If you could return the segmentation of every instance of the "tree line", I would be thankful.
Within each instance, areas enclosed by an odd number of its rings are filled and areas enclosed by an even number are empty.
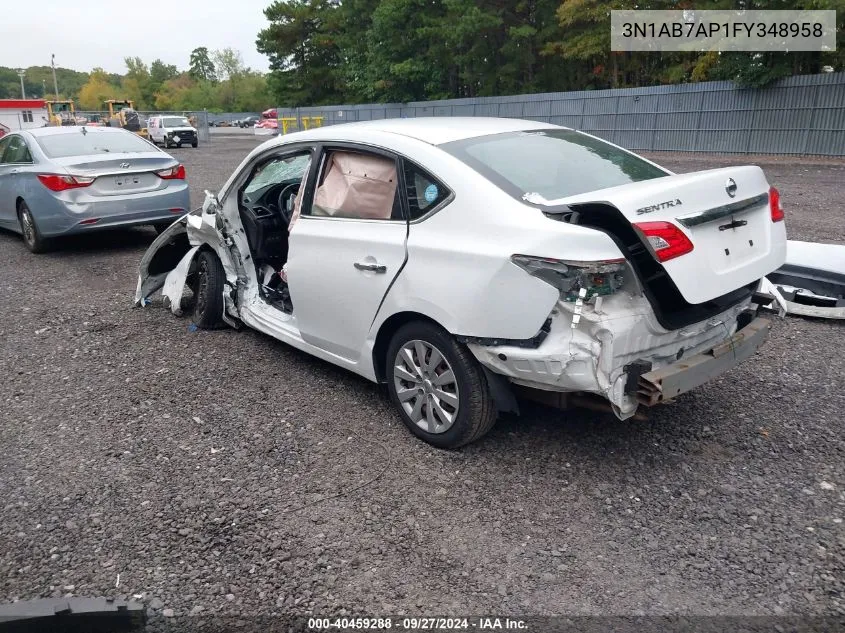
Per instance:
[[[187,69],[180,71],[177,67],[157,59],[148,64],[138,57],[127,57],[124,61],[128,72],[122,74],[109,73],[98,67],[87,73],[61,68],[55,69],[60,99],[72,98],[80,111],[98,111],[103,109],[103,102],[108,99],[131,99],[138,110],[189,111],[206,109],[216,112],[259,112],[274,104],[265,75],[246,67],[239,52],[230,48],[212,51],[205,47],[198,47],[191,53]],[[25,70],[24,86],[28,97],[55,98],[51,67],[31,67]],[[17,98],[21,97],[20,80],[15,69],[0,67],[0,98]]]
[[[270,106],[295,106],[376,102],[394,102],[668,84],[727,79],[745,86],[763,86],[783,76],[818,73],[825,69],[842,70],[845,65],[845,0],[803,0],[799,8],[797,0],[706,0],[696,3],[695,9],[783,9],[790,8],[837,9],[837,50],[833,52],[767,53],[615,53],[610,51],[610,9],[691,9],[689,0],[555,0],[275,0],[263,11],[269,24],[257,34],[256,49],[270,58],[269,76],[246,67],[239,52],[230,48],[212,51],[205,47],[195,48],[183,70],[157,59],[148,64],[138,57],[126,57],[126,74],[107,73],[99,67],[88,73],[56,68],[60,96],[74,98],[81,110],[101,110],[103,99],[133,99],[140,110],[260,111]],[[51,67],[41,66],[27,69],[24,81],[27,96],[53,95]],[[20,82],[15,69],[0,67],[0,98],[20,97]]]
[[[24,87],[27,98],[52,98],[54,86],[51,66],[34,66],[25,69]],[[61,92],[68,94],[76,94],[88,79],[88,73],[62,68],[56,68],[56,76]],[[21,99],[21,83],[16,69],[0,66],[0,99]]]
[[[728,79],[745,86],[761,86],[784,76],[819,72],[828,65],[839,71],[843,66],[842,38],[843,0],[810,0],[798,8],[794,0],[713,0],[695,3],[695,9],[790,9],[794,8],[839,9],[836,53],[611,53],[610,48],[610,9],[692,9],[690,0],[575,0],[342,0],[275,0],[264,12],[270,24],[258,34],[257,48],[271,59],[270,89],[281,106],[294,106],[372,102],[391,102],[622,87]]]

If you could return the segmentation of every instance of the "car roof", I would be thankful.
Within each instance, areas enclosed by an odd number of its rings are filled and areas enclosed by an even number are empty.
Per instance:
[[[488,117],[422,117],[410,118],[385,119],[333,125],[285,135],[279,138],[291,140],[295,137],[301,140],[364,140],[366,132],[377,131],[411,137],[435,145],[477,137],[508,132],[543,129],[560,129],[560,126],[529,120]]]

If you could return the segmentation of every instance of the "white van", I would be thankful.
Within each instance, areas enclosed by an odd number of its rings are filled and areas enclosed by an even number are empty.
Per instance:
[[[165,148],[174,147],[179,147],[190,144],[195,149],[198,145],[198,139],[197,130],[190,123],[186,117],[177,115],[158,115],[149,118],[147,126],[150,141],[156,144],[162,144]]]

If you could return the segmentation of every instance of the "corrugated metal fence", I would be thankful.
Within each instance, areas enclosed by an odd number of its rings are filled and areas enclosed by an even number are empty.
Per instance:
[[[303,128],[303,117],[322,117],[322,125],[386,118],[437,116],[492,116],[522,118],[553,123],[585,131],[633,150],[845,156],[845,72],[790,77],[761,89],[743,89],[728,81],[593,91],[585,91],[393,104],[376,104],[278,109],[278,116],[296,119]]]

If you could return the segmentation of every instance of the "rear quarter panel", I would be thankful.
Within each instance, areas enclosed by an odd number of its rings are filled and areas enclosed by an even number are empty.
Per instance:
[[[446,206],[421,220],[409,224],[408,261],[388,293],[374,324],[373,333],[391,315],[406,311],[418,312],[433,319],[453,334],[498,338],[527,339],[536,336],[560,296],[556,288],[529,275],[510,261],[511,254],[521,254],[589,261],[618,258],[621,254],[611,239],[598,231],[554,221],[536,209],[513,199],[466,165],[434,146],[408,139],[399,151],[442,181],[454,194],[454,199]]]
[[[52,235],[63,232],[70,226],[72,220],[65,208],[65,203],[39,181],[37,177],[37,173],[50,172],[54,173],[62,170],[46,168],[42,165],[40,169],[35,165],[16,175],[15,188],[17,197],[25,201],[41,233],[46,236]]]

